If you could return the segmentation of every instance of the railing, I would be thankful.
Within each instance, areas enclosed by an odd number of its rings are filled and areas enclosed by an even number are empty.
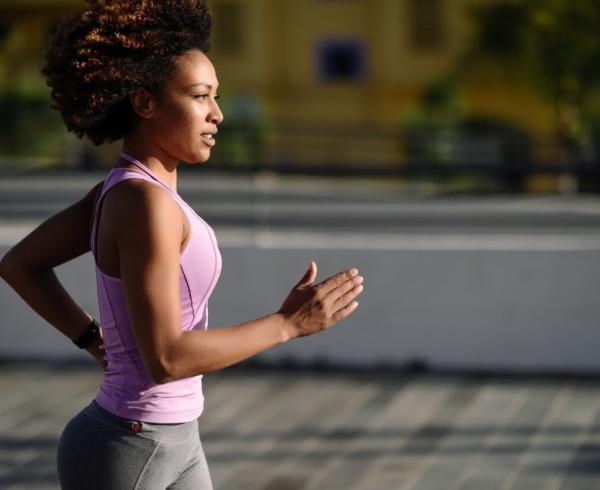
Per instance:
[[[448,179],[466,175],[494,180],[500,188],[516,191],[522,190],[525,179],[533,175],[559,176],[570,175],[578,179],[585,189],[600,193],[600,144],[589,146],[579,157],[568,153],[556,138],[550,135],[531,135],[506,127],[495,130],[488,127],[429,130],[403,130],[386,127],[334,127],[322,125],[282,124],[276,128],[268,130],[254,127],[226,126],[219,131],[217,146],[213,153],[211,167],[216,169],[267,170],[278,172],[326,175],[387,176],[392,177]]]
[[[257,171],[321,175],[339,175],[442,180],[466,178],[475,179],[472,187],[477,190],[477,179],[492,189],[516,191],[526,190],[523,183],[531,176],[563,177],[567,175],[578,180],[578,190],[600,192],[600,144],[590,144],[577,156],[567,151],[557,138],[550,135],[531,135],[507,126],[490,127],[480,123],[469,126],[423,130],[402,130],[398,127],[389,127],[287,123],[271,128],[263,128],[253,125],[222,125],[208,170],[252,172]],[[61,167],[86,170],[112,160],[105,145],[99,148],[61,134],[58,141],[65,147]],[[26,162],[29,168],[38,160],[20,155],[16,157],[0,154],[0,161],[7,171],[18,167],[18,161]],[[56,151],[57,139],[48,138]]]

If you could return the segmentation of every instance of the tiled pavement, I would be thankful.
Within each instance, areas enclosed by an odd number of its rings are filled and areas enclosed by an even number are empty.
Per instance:
[[[600,489],[600,380],[509,378],[362,373],[338,373],[250,370],[234,369],[205,376],[206,408],[200,419],[200,431],[216,490],[260,490],[341,489],[361,490],[400,489],[420,490],[449,489],[475,490]],[[23,367],[12,364],[0,368],[0,488],[4,490],[31,489],[58,489],[54,463],[57,439],[68,420],[94,397],[101,374],[90,367]]]

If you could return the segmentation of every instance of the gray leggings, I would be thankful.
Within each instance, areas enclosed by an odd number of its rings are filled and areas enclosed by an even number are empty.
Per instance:
[[[133,430],[136,421],[119,417],[107,411],[94,400],[71,420],[63,431],[58,444],[57,459],[58,475],[62,490],[212,490],[211,478],[199,436],[197,420],[176,424],[154,424],[143,422],[138,433]]]

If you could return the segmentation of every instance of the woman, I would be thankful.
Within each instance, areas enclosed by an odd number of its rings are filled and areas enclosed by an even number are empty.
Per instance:
[[[221,259],[213,231],[177,194],[177,162],[207,162],[223,117],[217,102],[218,79],[207,55],[211,16],[203,0],[110,2],[90,1],[90,9],[63,22],[54,35],[43,70],[52,89],[52,98],[68,129],[97,143],[123,139],[121,158],[102,181],[77,203],[47,220],[8,252],[0,264],[3,278],[45,319],[95,357],[106,372],[97,397],[68,423],[60,438],[57,457],[58,472],[62,489],[212,489],[210,476],[198,434],[197,420],[203,409],[202,375],[234,364],[278,344],[326,329],[355,312],[362,279],[354,267],[315,285],[317,269],[313,261],[276,313],[235,326],[207,330],[207,302],[221,270]],[[101,326],[76,304],[57,280],[53,268],[90,250],[94,254]]]

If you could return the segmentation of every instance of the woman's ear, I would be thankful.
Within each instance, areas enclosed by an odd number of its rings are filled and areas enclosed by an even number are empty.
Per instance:
[[[149,92],[145,89],[142,88],[130,95],[130,99],[133,110],[143,119],[148,119],[152,118],[155,110],[156,104],[155,97]]]

